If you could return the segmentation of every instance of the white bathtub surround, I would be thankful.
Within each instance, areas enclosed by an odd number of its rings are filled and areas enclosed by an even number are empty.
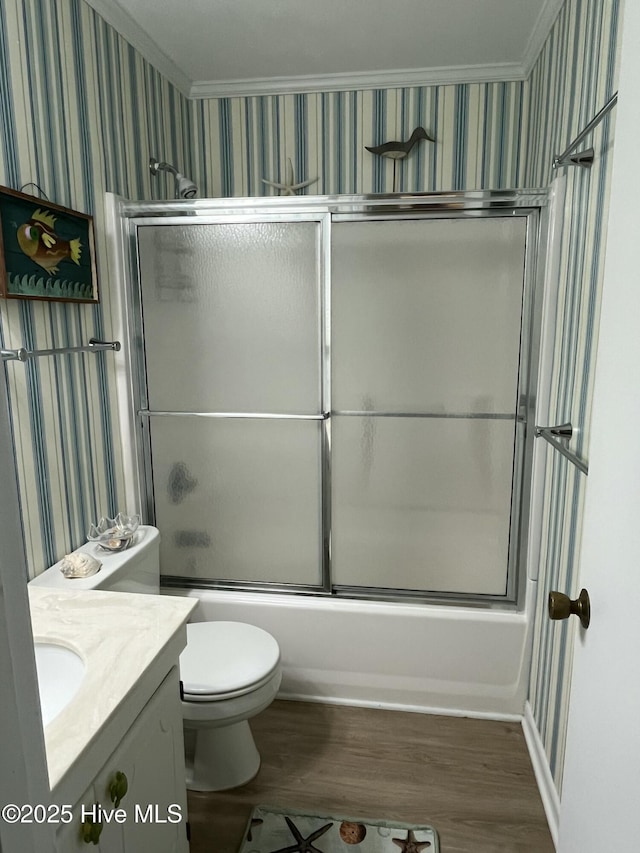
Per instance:
[[[171,590],[171,594],[185,595],[199,602],[193,618],[197,621],[222,620],[245,622],[261,627],[275,637],[281,649],[283,676],[279,697],[302,700],[501,719],[522,719],[528,674],[528,625],[525,613],[436,605],[374,602],[342,599],[209,590]]]
[[[81,686],[71,701],[45,728],[44,732],[50,787],[56,787],[79,759],[90,753],[95,762],[106,761],[108,754],[101,756],[101,743],[110,741],[102,736],[107,727],[115,735],[121,728],[123,735],[144,706],[149,693],[158,686],[166,674],[168,657],[176,661],[186,642],[185,624],[194,608],[194,602],[183,598],[96,591],[63,591],[30,585],[29,595],[34,641],[57,644],[70,648],[82,657],[86,670]]]

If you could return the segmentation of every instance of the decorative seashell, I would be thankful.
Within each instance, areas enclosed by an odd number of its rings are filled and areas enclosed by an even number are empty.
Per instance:
[[[88,577],[96,573],[100,570],[102,563],[91,555],[80,552],[76,552],[65,556],[60,564],[60,570],[65,577],[70,579]]]

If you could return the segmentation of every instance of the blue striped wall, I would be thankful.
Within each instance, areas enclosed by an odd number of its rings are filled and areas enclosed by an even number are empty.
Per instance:
[[[591,409],[606,235],[614,110],[581,147],[593,146],[597,157],[591,170],[568,168],[564,223],[560,237],[560,270],[555,342],[550,389],[549,424],[570,421],[578,431],[571,448],[588,461]],[[564,150],[616,90],[616,46],[619,12],[618,0],[567,0],[529,78],[527,125],[529,129],[523,184],[540,187],[552,181],[552,156]],[[538,449],[546,454],[542,542],[529,701],[557,790],[561,790],[573,647],[577,624],[551,622],[546,615],[547,592],[556,589],[577,596],[580,589],[579,562],[586,477],[546,445]]]
[[[282,183],[290,158],[296,181],[318,178],[317,182],[302,192],[309,194],[416,192],[515,187],[521,168],[519,140],[523,133],[526,83],[521,81],[295,95],[226,98],[195,101],[192,107],[195,138],[192,176],[208,196],[266,196],[277,192],[263,183],[263,179]],[[394,188],[392,162],[365,151],[365,147],[395,139],[407,139],[416,126],[423,126],[436,140],[435,145],[423,140],[406,160],[399,164]]]
[[[4,347],[44,348],[82,345],[92,337],[112,338],[112,303],[106,271],[103,208],[105,190],[129,197],[151,197],[152,191],[164,196],[164,189],[155,178],[153,188],[146,168],[150,153],[190,169],[191,105],[81,0],[1,0],[0,17],[0,184],[14,189],[35,181],[51,201],[95,215],[101,303],[96,306],[0,299],[0,338]],[[108,354],[48,358],[6,365],[29,571],[35,574],[83,542],[90,522],[123,508],[123,481],[113,361]]]

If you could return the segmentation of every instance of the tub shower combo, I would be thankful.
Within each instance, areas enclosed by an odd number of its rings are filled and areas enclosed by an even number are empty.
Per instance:
[[[283,653],[283,694],[314,699],[506,716],[521,713],[525,690],[528,628],[526,552],[540,304],[540,248],[546,220],[546,192],[509,192],[451,194],[196,200],[148,203],[108,199],[126,264],[123,276],[123,404],[144,519],[160,528],[163,587],[199,598],[199,619],[231,619],[260,625],[277,638]]]

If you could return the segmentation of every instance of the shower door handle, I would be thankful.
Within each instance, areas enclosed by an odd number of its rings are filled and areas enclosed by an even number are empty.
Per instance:
[[[589,595],[586,589],[582,589],[577,599],[573,600],[563,593],[556,591],[550,591],[548,599],[548,606],[549,618],[553,620],[561,620],[569,618],[570,615],[578,615],[583,628],[588,629],[590,622],[590,600]]]

